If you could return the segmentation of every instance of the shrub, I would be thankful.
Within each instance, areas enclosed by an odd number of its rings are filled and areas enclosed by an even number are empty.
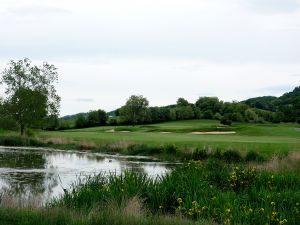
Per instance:
[[[11,136],[13,137],[1,137],[0,140],[0,145],[7,146],[22,146],[26,145],[26,143],[25,139],[24,139],[20,137],[15,137]]]
[[[209,156],[207,150],[208,149],[203,148],[205,149],[197,149],[193,152],[192,157],[193,160],[203,160],[208,158]]]
[[[230,187],[236,192],[238,192],[246,188],[248,188],[256,182],[257,176],[256,168],[240,169],[240,167],[234,167],[234,168],[229,178]]]
[[[126,150],[127,154],[133,155],[137,155],[141,154],[150,155],[158,154],[162,153],[162,147],[151,146],[143,144],[131,144],[133,145],[129,145]]]
[[[222,158],[227,162],[241,162],[243,158],[242,157],[240,153],[238,151],[234,150],[229,150],[225,151],[222,155]]]
[[[229,118],[223,117],[220,122],[221,124],[230,126],[232,123],[232,122]]]
[[[175,155],[177,152],[177,147],[176,146],[172,144],[169,144],[164,146],[163,145],[163,149],[166,154],[170,154]]]
[[[264,161],[264,157],[263,157],[258,153],[254,151],[251,151],[247,152],[247,153],[245,157],[245,160],[248,161]]]
[[[25,130],[25,133],[28,138],[29,137],[34,137],[35,135],[34,131],[32,129],[28,128]]]

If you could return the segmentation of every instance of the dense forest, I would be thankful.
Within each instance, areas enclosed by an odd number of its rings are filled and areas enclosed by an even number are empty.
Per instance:
[[[108,113],[101,109],[79,114],[67,116],[60,118],[49,117],[44,119],[44,123],[34,128],[40,128],[48,130],[60,130],[76,128],[83,128],[96,126],[111,125],[147,124],[178,120],[199,119],[210,119],[219,120],[221,124],[229,125],[233,122],[240,122],[259,123],[270,122],[274,123],[287,122],[296,122],[300,123],[300,85],[291,92],[286,93],[279,97],[268,96],[253,98],[239,102],[225,102],[220,100],[216,97],[200,97],[195,103],[191,103],[180,97],[174,105],[155,107],[149,107],[149,102],[144,96],[131,96],[127,101],[125,105],[114,111]],[[0,119],[0,127],[4,129],[16,129],[17,127],[12,118],[8,115],[3,115]],[[0,104],[0,114],[2,108]]]

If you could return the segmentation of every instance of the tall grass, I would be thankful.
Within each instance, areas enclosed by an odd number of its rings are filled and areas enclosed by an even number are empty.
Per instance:
[[[32,210],[28,210],[24,209],[20,210],[0,208],[0,225],[214,225],[214,223],[206,220],[192,221],[176,216],[150,215],[145,215],[141,214],[133,215],[117,207],[108,207],[104,208],[98,208],[89,213],[81,212],[63,208],[59,208]]]
[[[242,165],[233,166],[216,159],[210,159],[206,163],[200,162],[191,162],[180,166],[164,177],[160,177],[154,180],[142,174],[128,171],[119,176],[112,174],[108,176],[101,175],[88,179],[85,183],[80,181],[69,191],[60,198],[51,203],[50,207],[65,207],[78,210],[89,211],[96,207],[104,207],[111,202],[115,202],[121,205],[124,199],[139,198],[145,209],[153,214],[158,215],[167,214],[178,215],[195,220],[212,220],[217,223],[224,224],[299,224],[300,218],[300,178],[299,171],[292,171],[281,173],[273,173],[266,171],[258,171],[254,168],[249,168]]]

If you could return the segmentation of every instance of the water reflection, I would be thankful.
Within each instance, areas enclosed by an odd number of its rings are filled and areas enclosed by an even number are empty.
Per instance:
[[[119,174],[126,169],[131,169],[138,172],[144,173],[152,177],[156,177],[164,174],[171,169],[175,165],[156,161],[152,159],[143,157],[128,157],[114,156],[102,154],[96,154],[80,152],[69,152],[45,149],[25,148],[14,148],[0,147],[0,194],[4,192],[8,192],[15,196],[40,196],[44,203],[51,198],[56,197],[63,193],[63,188],[68,188],[76,179],[100,173],[110,174],[111,172]]]

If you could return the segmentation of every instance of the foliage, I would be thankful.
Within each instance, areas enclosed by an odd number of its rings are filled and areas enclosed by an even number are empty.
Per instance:
[[[130,200],[124,200],[124,203],[119,206],[115,206],[112,202],[108,207],[95,208],[92,212],[79,212],[71,209],[61,208],[35,209],[26,209],[0,208],[0,217],[1,219],[0,224],[3,225],[96,225],[94,224],[103,225],[209,225],[213,223],[206,220],[202,221],[192,221],[182,218],[173,216],[173,217],[161,215],[146,215],[146,213],[141,212],[141,214],[136,213],[134,208],[130,210]]]
[[[176,102],[178,107],[185,107],[190,105],[190,104],[186,99],[182,98],[178,98],[177,102]]]
[[[79,181],[60,199],[55,200],[51,205],[53,207],[64,207],[89,211],[95,206],[105,207],[108,202],[115,202],[120,205],[124,199],[129,199],[135,196],[139,196],[143,201],[144,208],[149,209],[152,215],[165,213],[178,215],[195,220],[212,220],[218,224],[247,224],[251,225],[264,224],[295,224],[299,221],[300,199],[299,185],[300,179],[299,175],[297,171],[275,174],[268,172],[257,171],[254,167],[245,167],[242,165],[235,166],[233,170],[231,165],[225,164],[217,160],[210,160],[206,163],[198,162],[189,162],[177,167],[168,174],[154,180],[140,173],[136,173],[128,170],[120,175],[114,174],[107,175],[101,174],[86,181]]]
[[[274,122],[295,122],[300,115],[300,87],[296,87],[292,92],[289,92],[284,94],[280,97],[279,98],[271,96],[267,96],[249,99],[243,102],[253,108],[256,108],[261,109],[267,111],[275,112],[276,113],[274,118],[273,119]],[[268,119],[267,119],[267,121],[273,121]]]
[[[144,122],[146,117],[147,108],[149,104],[148,100],[145,97],[141,96],[134,95],[130,96],[126,103],[120,110],[120,115],[123,119],[124,120],[129,122],[133,125],[137,125],[135,124],[140,123]]]
[[[90,127],[97,126],[106,125],[107,117],[107,115],[105,111],[100,109],[96,111],[90,111],[87,116],[87,126]]]
[[[228,115],[226,115],[222,117],[220,121],[221,124],[230,126],[232,123],[232,122]]]
[[[276,110],[276,106],[278,103],[278,98],[273,96],[265,96],[263,97],[259,97],[247,99],[247,100],[243,102],[248,105],[252,108],[255,108],[264,110],[271,111],[275,112]]]
[[[85,116],[81,115],[79,115],[76,119],[75,123],[75,127],[78,128],[83,128],[87,127],[87,120]]]
[[[40,66],[32,66],[29,59],[26,58],[18,61],[11,60],[9,64],[9,68],[4,70],[2,73],[1,83],[4,84],[6,89],[5,94],[6,94],[5,105],[9,113],[20,126],[21,135],[23,135],[25,128],[36,125],[40,126],[44,118],[51,115],[58,115],[59,110],[60,98],[57,94],[55,88],[54,83],[57,82],[58,77],[57,70],[54,66],[45,62]]]

